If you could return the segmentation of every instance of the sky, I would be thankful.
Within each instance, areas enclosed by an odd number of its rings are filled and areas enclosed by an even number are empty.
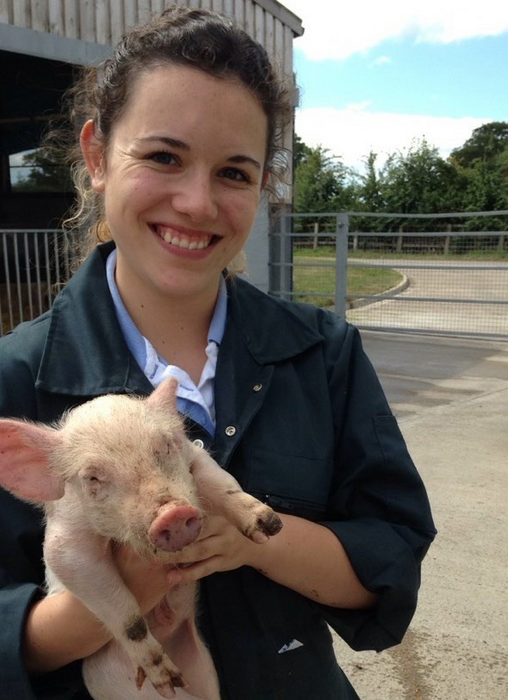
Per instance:
[[[300,104],[296,113],[295,131],[308,146],[322,145],[345,163],[362,171],[364,159],[371,150],[378,153],[378,164],[382,165],[387,155],[396,151],[405,151],[424,138],[446,158],[453,148],[460,147],[477,127],[490,121],[508,121],[508,0],[309,0],[281,0],[284,5],[302,19],[305,34],[294,41],[294,66],[300,93]]]

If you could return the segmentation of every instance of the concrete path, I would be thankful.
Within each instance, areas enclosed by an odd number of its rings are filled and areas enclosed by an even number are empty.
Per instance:
[[[392,260],[389,265],[409,278],[409,285],[402,292],[391,299],[373,303],[347,312],[347,319],[358,325],[393,329],[402,328],[427,331],[447,331],[459,333],[478,333],[508,336],[508,263],[498,262],[470,262],[436,261],[422,262],[406,260]],[[364,264],[387,266],[387,261],[366,260],[362,261],[351,259],[348,264],[360,267]],[[465,299],[505,302],[484,304],[458,302]],[[414,297],[447,299],[451,301],[413,301]]]
[[[336,646],[338,660],[363,700],[507,700],[508,693],[508,343],[469,341],[363,332],[364,344],[377,370],[415,461],[427,485],[439,534],[424,563],[420,604],[410,629],[401,645],[380,654],[372,652],[354,653],[337,637]]]

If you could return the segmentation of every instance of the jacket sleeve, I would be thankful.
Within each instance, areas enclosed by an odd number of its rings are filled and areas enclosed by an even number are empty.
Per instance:
[[[30,607],[41,594],[42,574],[41,560],[42,531],[41,514],[34,508],[16,499],[0,487],[0,618],[2,622],[0,629],[0,699],[17,698],[21,700],[31,700],[35,698],[30,680],[24,668],[22,656],[22,645],[25,621]],[[34,417],[35,408],[34,395],[34,380],[30,368],[23,361],[15,332],[1,339],[0,344],[0,417]]]
[[[43,513],[33,506],[18,500],[0,486],[0,700],[40,700],[44,698],[66,700],[89,697],[82,688],[81,663],[75,663],[51,673],[38,676],[30,676],[24,667],[22,649],[26,618],[33,604],[43,596],[44,570],[42,558],[43,529]],[[35,384],[40,352],[44,339],[42,324],[35,328],[33,323],[29,334],[22,328],[0,339],[0,418],[15,417],[40,420],[39,409]]]
[[[420,565],[436,533],[425,488],[407,450],[406,445],[374,370],[363,350],[358,330],[349,326],[339,357],[329,361],[330,373],[330,396],[335,423],[336,444],[335,453],[335,477],[330,496],[328,516],[322,524],[334,532],[344,547],[360,581],[369,590],[379,595],[379,603],[373,610],[342,610],[321,606],[327,621],[351,647],[357,650],[373,649],[379,651],[400,642],[414,614],[420,582]]]

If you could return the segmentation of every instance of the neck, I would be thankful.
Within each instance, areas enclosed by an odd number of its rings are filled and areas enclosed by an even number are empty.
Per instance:
[[[208,333],[218,294],[218,282],[216,289],[190,297],[176,297],[164,295],[157,290],[145,287],[138,289],[122,284],[122,277],[117,268],[116,283],[123,302],[134,323],[140,332],[152,345],[158,354],[170,364],[178,366],[186,371],[197,385],[206,361],[205,349],[208,343]]]

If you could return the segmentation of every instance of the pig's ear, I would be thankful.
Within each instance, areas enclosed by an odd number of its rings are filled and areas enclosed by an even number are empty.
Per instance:
[[[163,408],[175,412],[177,411],[176,396],[179,383],[175,377],[170,376],[161,383],[152,393],[148,398],[147,401],[150,405]]]
[[[52,474],[49,467],[52,448],[61,443],[61,437],[57,430],[15,420],[3,419],[0,423],[0,485],[24,500],[40,502],[57,500],[64,495],[64,481]]]

